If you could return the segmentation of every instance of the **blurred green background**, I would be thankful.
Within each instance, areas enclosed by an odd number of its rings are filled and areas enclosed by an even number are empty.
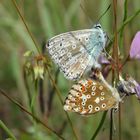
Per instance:
[[[26,29],[12,1],[13,0],[1,0],[0,3],[0,88],[4,89],[10,97],[19,101],[20,103],[37,116],[45,123],[61,135],[67,140],[74,140],[75,138],[73,134],[71,126],[70,126],[65,113],[58,97],[53,87],[47,74],[45,76],[44,81],[39,81],[40,86],[43,91],[43,95],[38,94],[40,93],[35,88],[35,83],[31,77],[27,77],[27,81],[25,83],[25,77],[23,73],[23,68],[25,60],[24,56],[23,56],[26,51],[30,50],[37,52],[33,42]],[[98,20],[101,15],[111,3],[111,7],[105,15],[101,18],[100,22],[103,28],[111,39],[113,32],[113,26],[114,22],[112,1],[110,0],[103,1],[103,0],[59,0],[17,0],[18,6],[31,32],[41,48],[46,41],[55,35],[65,32],[80,29],[91,28]],[[58,139],[55,135],[49,132],[22,111],[14,104],[1,95],[0,96],[0,118],[18,140],[53,140]],[[122,106],[122,140],[131,140],[140,139],[140,105],[135,96],[126,98]],[[79,140],[87,140],[91,138],[97,128],[102,116],[102,112],[86,117],[81,116],[74,113],[69,113],[72,122]],[[123,60],[128,55],[131,42],[135,34],[140,28],[140,14],[139,14],[125,26],[122,38],[123,42],[121,42],[118,33],[118,41],[122,58]],[[51,74],[56,81],[58,89],[60,90],[63,101],[67,95],[72,83],[64,78],[62,73],[59,73],[56,66],[52,62],[51,69]],[[123,73],[127,73],[131,75],[140,83],[139,61],[131,61],[126,64],[123,70]],[[127,18],[135,15],[138,10],[140,10],[140,0],[127,0]],[[101,130],[96,139],[98,140],[109,139],[109,111],[108,113],[105,122]],[[117,13],[118,19],[117,23],[118,29],[123,25],[124,11],[124,0],[118,0],[117,7]],[[115,113],[115,122],[116,131],[113,137],[117,140],[118,138],[118,113]],[[0,140],[4,140],[9,137],[6,131],[0,128]],[[33,102],[31,107],[29,99]],[[39,99],[41,95],[43,101]]]

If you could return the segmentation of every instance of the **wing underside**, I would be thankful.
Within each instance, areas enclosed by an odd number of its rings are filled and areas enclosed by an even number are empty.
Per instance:
[[[100,111],[104,111],[112,108],[116,108],[117,104],[117,101],[115,97],[113,96],[112,91],[111,91],[102,83],[95,81],[95,82],[91,80],[82,80],[73,86],[68,95],[68,96],[65,101],[64,109],[67,111],[77,112],[78,113],[84,115],[88,115],[96,113]]]
[[[65,77],[69,79],[74,80],[78,79],[83,73],[88,65],[90,61],[91,57],[88,53],[86,49],[86,47],[88,43],[89,38],[92,33],[94,33],[92,29],[88,29],[86,30],[82,30],[65,33],[57,36],[49,40],[48,45],[47,47],[52,58],[58,65],[61,71],[64,72]]]

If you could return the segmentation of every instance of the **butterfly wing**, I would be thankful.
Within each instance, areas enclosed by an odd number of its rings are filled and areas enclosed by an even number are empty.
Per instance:
[[[95,29],[84,29],[86,30],[82,30],[74,31],[70,32],[61,34],[54,37],[49,40],[48,43],[47,47],[52,58],[58,65],[61,71],[65,73],[64,74],[67,79],[76,80],[81,77],[88,65],[91,61],[90,61],[92,57],[90,53],[92,48],[94,48],[95,45],[96,47],[96,42],[95,44],[91,44],[91,41],[94,42],[92,38],[91,40],[91,36],[93,38],[97,36],[100,37],[97,35],[101,32],[99,30]]]
[[[117,104],[118,106],[118,101],[113,95],[112,90],[109,89],[105,84],[100,81],[86,80],[80,80],[77,84],[73,85],[72,88],[69,93],[68,96],[65,101],[64,110],[69,111],[70,111],[76,112],[83,115],[88,115],[96,113],[100,111],[104,111],[112,108],[116,108]]]

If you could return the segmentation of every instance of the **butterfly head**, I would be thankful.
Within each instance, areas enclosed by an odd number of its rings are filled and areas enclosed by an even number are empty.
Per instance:
[[[97,23],[98,24],[95,24],[93,28],[99,29],[103,29],[102,28],[101,24]]]
[[[107,42],[108,38],[107,33],[105,31],[104,32],[100,23],[98,23],[94,25],[93,28],[101,31],[103,34],[105,41],[103,42]]]

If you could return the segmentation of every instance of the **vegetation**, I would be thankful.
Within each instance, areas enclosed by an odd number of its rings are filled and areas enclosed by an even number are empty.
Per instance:
[[[120,110],[114,114],[114,122],[112,119],[112,115],[111,111],[106,112],[102,112],[86,117],[81,116],[75,113],[68,113],[63,110],[63,103],[73,82],[66,80],[63,75],[52,61],[49,56],[45,47],[47,40],[55,35],[65,32],[80,29],[91,28],[98,20],[100,17],[100,22],[103,28],[107,33],[110,41],[107,48],[108,53],[110,53],[115,61],[117,60],[120,65],[124,65],[121,71],[122,75],[127,74],[131,75],[137,82],[140,82],[139,67],[139,59],[129,61],[130,59],[129,53],[132,40],[136,33],[140,28],[139,20],[140,18],[140,1],[136,0],[132,1],[128,0],[99,1],[91,0],[24,0],[1,0],[0,5],[0,70],[0,135],[0,139],[5,140],[52,140],[59,139],[74,140],[72,139],[81,140],[95,139],[99,140],[103,139],[128,140],[140,139],[140,120],[139,118],[140,112],[138,99],[134,96],[129,96],[125,98]],[[106,80],[111,84],[112,80],[117,82],[117,74],[110,73]],[[114,69],[114,73],[118,73],[118,68]],[[111,3],[110,9],[106,10]],[[105,10],[107,12],[101,17]],[[116,128],[114,132],[114,127]]]

